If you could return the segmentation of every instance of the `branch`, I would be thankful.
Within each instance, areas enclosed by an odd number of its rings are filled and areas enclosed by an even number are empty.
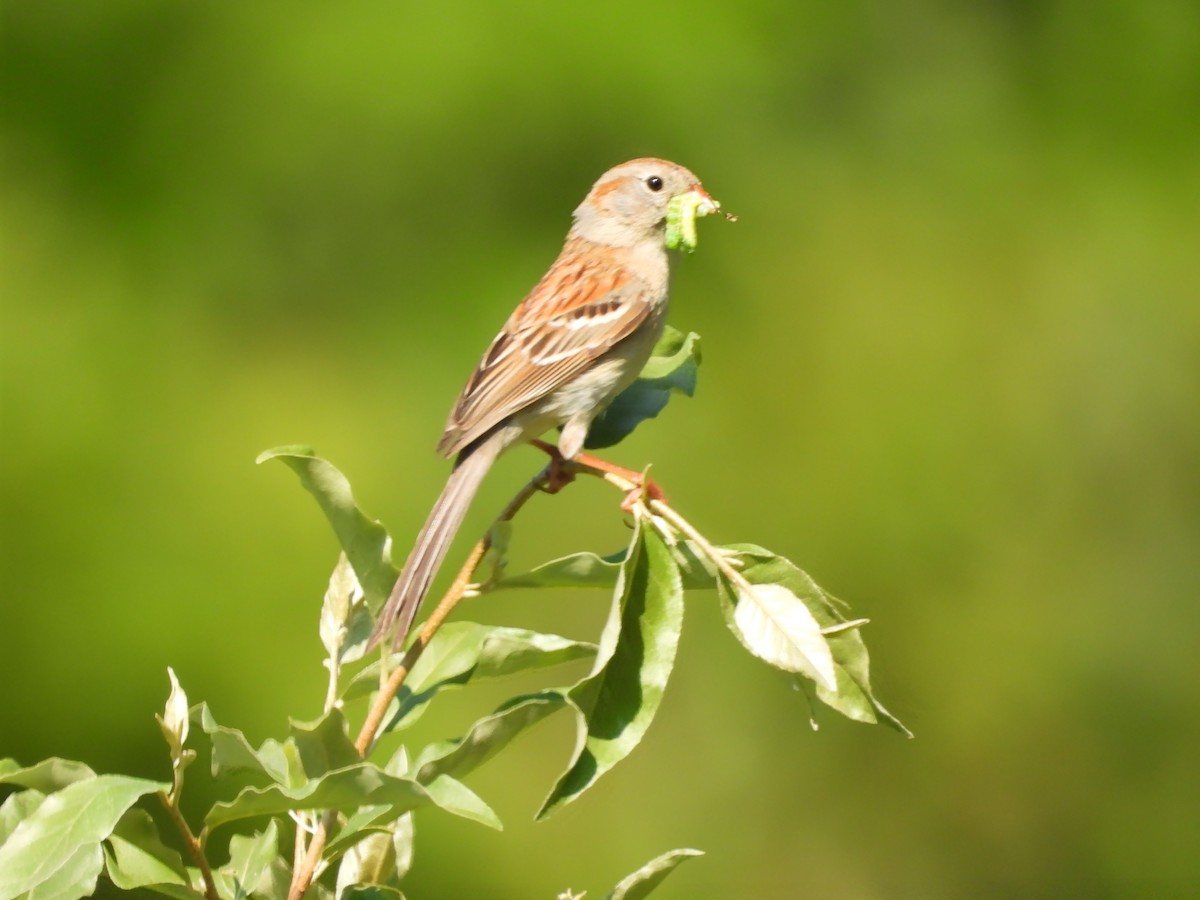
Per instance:
[[[212,871],[204,854],[202,843],[193,833],[181,813],[175,800],[164,792],[159,792],[158,796],[173,823],[182,837],[189,852],[200,871],[205,885],[204,893],[207,900],[219,900],[219,898]]]
[[[492,535],[496,526],[512,520],[529,499],[545,487],[550,476],[549,466],[526,485],[511,499],[471,551],[447,592],[424,623],[396,669],[392,672],[376,697],[355,742],[359,755],[365,758],[372,748],[390,703],[403,685],[412,669],[434,636],[457,605],[467,594],[476,571],[492,544]],[[325,812],[302,859],[294,871],[288,899],[301,900],[310,886],[329,834],[336,822],[336,813],[331,810]],[[297,856],[299,860],[300,840],[297,836]]]
[[[377,732],[390,703],[404,683],[411,670],[445,620],[467,593],[477,569],[492,545],[492,535],[496,526],[512,520],[529,499],[542,489],[551,472],[548,466],[520,490],[509,502],[493,522],[485,534],[472,549],[453,582],[435,609],[426,620],[397,668],[392,672],[368,714],[356,741],[360,755],[366,756],[377,737]]]

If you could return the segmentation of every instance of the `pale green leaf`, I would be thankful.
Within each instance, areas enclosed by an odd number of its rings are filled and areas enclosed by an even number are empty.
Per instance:
[[[49,794],[74,783],[95,777],[95,772],[84,763],[55,757],[51,757],[27,767],[22,766],[11,758],[0,759],[0,784],[11,784],[33,789],[45,794]]]
[[[753,585],[781,585],[804,605],[821,630],[833,662],[835,689],[814,686],[814,695],[824,703],[855,720],[871,723],[882,722],[909,736],[908,730],[880,704],[873,694],[870,683],[868,654],[859,627],[847,627],[842,604],[822,589],[805,573],[787,559],[753,544],[736,544],[715,548],[742,568],[742,575]],[[585,552],[553,560],[528,572],[503,578],[497,587],[612,587],[616,582],[624,556],[624,552],[604,557]],[[672,548],[686,588],[716,588],[716,579],[710,563],[687,541],[678,541]],[[733,624],[731,603],[726,610],[731,629],[741,638],[740,630]],[[811,624],[797,633],[811,635]]]
[[[581,552],[549,561],[525,573],[503,576],[494,586],[499,589],[514,588],[585,588],[614,589],[625,557],[626,550],[618,553],[603,557],[591,552]]]
[[[329,771],[353,765],[362,759],[349,734],[349,727],[341,710],[336,708],[317,720],[310,722],[290,722],[288,743],[293,744],[299,757],[302,771],[307,779],[313,779]]]
[[[319,635],[323,645],[332,659],[343,662],[347,643],[351,643],[351,632],[353,613],[363,607],[363,590],[345,552],[341,552],[324,596],[319,622]],[[365,626],[369,630],[369,614]]]
[[[192,714],[211,741],[212,773],[214,777],[239,772],[263,775],[278,783],[296,785],[304,783],[303,770],[294,746],[287,747],[269,738],[258,750],[254,749],[240,730],[218,724],[206,702],[193,707]]]
[[[289,892],[292,872],[290,860],[285,861],[283,857],[277,856],[268,866],[260,883],[260,890],[255,896],[268,900],[276,900],[287,897]],[[314,888],[325,888],[319,883],[311,888],[306,896],[306,900],[319,900],[323,896],[328,896],[328,892],[324,894]]]
[[[366,834],[393,831],[398,827],[396,822],[397,816],[396,811],[387,806],[372,806],[368,805],[351,812],[333,837],[328,841],[321,857],[327,862],[334,860]],[[385,765],[383,770],[386,774],[401,778],[410,776],[407,749],[401,744]],[[405,813],[399,818],[412,818],[411,813]]]
[[[8,796],[0,806],[0,845],[4,844],[20,822],[29,817],[36,811],[45,800],[47,795],[35,790],[30,789],[14,793]]]
[[[619,882],[607,896],[605,900],[643,900],[681,863],[691,858],[703,855],[703,851],[691,849],[677,849],[661,855],[652,860]]]
[[[430,701],[442,691],[461,687],[472,681],[538,669],[593,657],[596,651],[595,645],[549,634],[543,634],[523,629],[483,625],[467,622],[452,622],[440,629],[418,661],[397,698],[397,710],[385,724],[385,730],[408,727],[423,713]],[[344,699],[350,700],[377,688],[379,665],[371,664],[353,679]]]
[[[785,671],[804,674],[817,684],[828,689],[836,688],[836,679],[831,651],[819,624],[806,605],[787,588],[780,584],[726,583],[723,578],[720,585],[730,627],[750,652],[772,665]]]
[[[103,869],[104,858],[100,844],[87,844],[77,848],[49,877],[21,895],[21,900],[71,900],[92,895],[95,891],[98,877]]]
[[[390,540],[384,527],[377,521],[368,518],[357,506],[348,479],[330,463],[315,455],[310,448],[294,446],[271,449],[260,454],[256,462],[278,459],[294,471],[305,488],[313,495],[330,524],[362,587],[367,608],[377,611],[384,603],[398,576],[398,570],[391,563],[389,549]],[[365,645],[366,636],[357,641],[360,650],[352,655],[350,643],[354,642],[352,634],[343,648],[343,658],[349,660],[361,654],[361,646]]]
[[[848,622],[842,614],[840,602],[826,592],[809,576],[785,558],[754,545],[733,545],[727,549],[737,553],[741,564],[740,574],[753,584],[782,584],[803,602],[821,627],[826,630],[826,638],[834,663],[836,690],[830,690],[819,685],[814,686],[815,696],[827,705],[854,720],[872,724],[882,722],[910,738],[912,733],[875,698],[870,681],[869,656],[859,627],[839,628]]]
[[[229,847],[230,861],[222,872],[233,879],[238,894],[263,893],[270,880],[269,868],[278,855],[278,826],[273,818],[268,823],[266,829],[251,836],[236,835],[231,838]]]
[[[590,588],[614,590],[627,550],[622,551],[605,556],[586,551],[551,560],[523,573],[504,576],[494,585],[494,589],[526,588]],[[684,589],[714,588],[715,584],[715,571],[710,562],[699,553],[688,540],[680,540],[670,547],[679,568]]]
[[[502,830],[503,826],[497,815],[482,799],[463,783],[448,775],[441,775],[424,784],[431,798],[442,810],[497,830]]]
[[[352,814],[368,806],[386,807],[383,811],[369,817],[373,824],[381,824],[411,810],[432,804],[452,813],[495,827],[499,824],[491,810],[464,786],[453,784],[448,780],[424,786],[413,779],[390,775],[371,763],[361,762],[352,766],[329,772],[298,787],[275,785],[244,788],[232,801],[216,803],[206,817],[206,827],[212,829],[229,822],[252,817],[282,815],[295,810],[331,809]]]
[[[185,866],[179,853],[162,842],[153,819],[145,810],[136,807],[128,810],[118,823],[104,846],[108,875],[115,885],[123,890],[131,890],[158,885],[172,885],[194,896],[202,896],[189,889]]]
[[[396,875],[397,879],[403,879],[411,869],[414,857],[415,835],[415,816],[411,813],[406,813],[395,820],[391,827],[391,838],[395,855]]]
[[[372,764],[364,762],[329,773],[298,786],[275,784],[261,788],[245,787],[233,801],[216,803],[206,816],[206,824],[211,829],[228,822],[256,816],[285,814],[293,810],[332,809],[340,811],[351,811],[365,805],[384,805],[393,807],[396,814],[428,804],[431,800],[425,789],[413,780],[391,777]]]
[[[561,692],[547,692],[539,694],[515,698],[495,712],[478,720],[464,738],[427,745],[414,765],[417,779],[423,783],[445,773],[460,778],[475,770],[500,752],[505,746],[526,729],[567,705],[567,701]]]
[[[338,868],[335,891],[338,896],[343,896],[346,889],[354,885],[385,885],[396,878],[395,852],[390,835],[386,833],[376,833],[367,835],[347,849]]]
[[[207,704],[199,704],[193,713],[212,742],[212,763],[214,776],[235,772],[245,772],[266,777],[280,784],[296,787],[330,770],[346,767],[359,761],[360,757],[348,733],[348,727],[341,709],[336,709],[312,722],[290,722],[289,737],[283,742],[268,738],[256,751],[239,729],[218,725]]]
[[[104,862],[99,843],[108,837],[121,817],[130,806],[145,794],[170,789],[167,784],[117,775],[99,775],[67,786],[46,798],[31,815],[20,822],[0,849],[0,900],[7,900],[46,883],[78,885],[95,864],[97,873]]]

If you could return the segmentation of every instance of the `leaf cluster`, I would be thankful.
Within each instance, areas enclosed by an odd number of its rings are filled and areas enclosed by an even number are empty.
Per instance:
[[[518,502],[493,527],[475,559],[487,573],[460,592],[477,596],[498,590],[586,588],[610,592],[609,614],[597,642],[463,621],[429,621],[407,650],[363,658],[375,617],[396,577],[385,528],[361,512],[346,478],[331,464],[302,448],[283,448],[261,455],[289,465],[320,506],[342,547],[320,609],[318,630],[329,676],[324,715],[312,722],[292,722],[286,735],[253,746],[241,730],[219,722],[208,703],[191,704],[172,670],[170,696],[159,719],[171,765],[170,782],[95,773],[83,763],[51,758],[30,766],[0,759],[0,783],[13,789],[0,808],[0,900],[28,896],[79,897],[91,893],[102,875],[120,890],[143,889],[174,898],[314,897],[396,897],[414,855],[414,812],[428,807],[499,829],[500,819],[464,780],[540,721],[561,710],[576,721],[575,747],[537,814],[544,818],[581,796],[639,745],[662,703],[681,639],[686,595],[715,590],[730,630],[750,653],[797,679],[815,700],[853,719],[908,731],[873,697],[861,620],[846,619],[842,606],[789,560],[750,543],[715,547],[671,506],[642,494],[633,503],[629,545],[614,555],[580,552],[517,574],[506,573],[503,556]],[[458,736],[421,746],[402,745],[383,760],[374,751],[381,736],[405,732],[443,693],[510,674],[540,670],[589,659],[589,673],[574,682],[512,697]],[[669,332],[640,381],[616,401],[588,440],[593,447],[614,443],[661,410],[673,392],[692,393],[699,357],[697,336]],[[197,757],[189,742],[206,744],[214,780],[228,790],[194,833],[179,809],[187,770]],[[644,897],[677,865],[700,851],[677,850],[658,856],[623,880],[607,895],[612,898]],[[215,829],[241,827],[229,840],[228,860],[213,865],[208,842]],[[353,740],[349,713],[364,702],[372,709]],[[156,794],[171,832],[137,801]],[[308,864],[307,881],[296,876]],[[292,849],[280,844],[291,833]]]

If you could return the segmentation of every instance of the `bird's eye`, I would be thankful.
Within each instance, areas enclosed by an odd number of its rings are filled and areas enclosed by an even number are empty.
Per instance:
[[[658,192],[663,188],[663,181],[661,177],[656,175],[646,178],[646,184],[651,191]]]

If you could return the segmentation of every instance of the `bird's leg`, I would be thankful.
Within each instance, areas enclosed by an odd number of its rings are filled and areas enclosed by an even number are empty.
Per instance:
[[[621,505],[622,509],[627,512],[631,511],[633,506],[641,497],[666,503],[666,496],[659,486],[653,481],[639,472],[625,468],[588,454],[580,453],[570,460],[565,459],[555,446],[540,440],[533,440],[532,445],[548,454],[551,459],[548,492],[555,493],[575,478],[573,473],[568,470],[568,463],[573,462],[590,469],[603,473],[612,474],[636,486],[627,493]]]
[[[575,473],[569,470],[568,462],[554,445],[540,440],[532,440],[531,444],[548,455],[550,459],[544,490],[553,495],[575,480]]]

